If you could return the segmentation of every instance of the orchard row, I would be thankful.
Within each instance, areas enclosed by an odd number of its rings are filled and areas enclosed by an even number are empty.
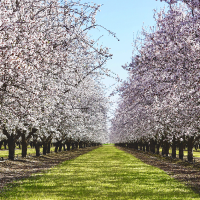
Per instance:
[[[101,74],[107,74],[108,71],[103,67],[106,61],[112,57],[107,48],[102,46],[98,46],[97,41],[93,40],[89,37],[90,30],[98,26],[95,21],[95,16],[100,7],[99,5],[91,4],[81,4],[80,1],[72,2],[74,1],[40,0],[36,1],[32,0],[1,0],[0,3],[0,141],[8,142],[9,152],[9,159],[14,159],[15,149],[15,143],[22,143],[22,156],[25,157],[27,152],[27,146],[30,142],[34,143],[37,151],[41,144],[46,148],[50,143],[61,144],[72,144],[81,143],[91,144],[102,143],[106,137],[106,121],[108,105],[108,99],[106,98],[100,82]]]
[[[179,147],[180,158],[183,159],[183,146],[187,144],[188,150],[188,160],[193,161],[193,146],[200,144],[200,19],[200,11],[198,6],[192,1],[186,1],[188,4],[176,4],[177,1],[166,1],[170,5],[168,11],[162,10],[159,12],[155,12],[156,27],[152,28],[150,32],[143,30],[140,38],[138,37],[135,43],[135,53],[131,63],[123,68],[129,71],[129,78],[118,89],[120,96],[119,104],[112,122],[111,133],[111,139],[116,144],[133,146],[137,149],[139,145],[150,146],[153,152],[155,152],[155,144],[158,149],[162,145],[164,154],[168,155],[169,147],[172,146],[172,157],[176,156],[176,147]]]
[[[53,143],[51,141],[45,144],[41,142],[42,143],[37,143],[37,145],[35,145],[35,143],[30,141],[30,143],[28,143],[28,147],[31,147],[31,149],[35,148],[35,156],[45,155],[49,153],[52,153],[52,149],[55,153],[63,151],[68,151],[76,149],[78,149],[95,146],[99,146],[102,144],[98,143],[87,142],[77,141],[65,141]],[[21,153],[22,157],[25,157],[24,152],[24,147],[20,141],[18,143],[17,141],[15,147],[17,150],[21,150],[22,154]],[[8,142],[7,140],[4,140],[0,141],[0,149],[1,151],[3,146],[4,151],[8,149]],[[33,155],[32,153],[28,153],[27,148],[26,149],[26,156],[29,154]],[[1,160],[2,160],[7,156],[3,156],[2,158],[1,156]],[[14,156],[18,158],[18,154]],[[41,150],[42,147],[42,152]]]

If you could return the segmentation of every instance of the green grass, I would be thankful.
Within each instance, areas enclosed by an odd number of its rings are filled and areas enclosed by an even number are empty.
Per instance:
[[[106,144],[102,144],[105,145],[115,145],[112,143],[104,143]]]
[[[75,199],[79,200],[90,199],[101,199],[103,200],[108,199],[112,200],[119,199],[151,200],[154,199],[163,200],[161,199],[172,200],[179,199],[181,200],[200,199],[200,195],[196,194],[189,188],[175,180],[168,175],[162,170],[146,164],[142,162],[138,159],[131,155],[118,149],[111,145],[106,145],[94,150],[75,159],[67,161],[49,170],[45,173],[38,173],[29,178],[10,185],[7,190],[0,195],[0,199],[4,200],[5,199],[43,200],[52,199],[59,200]]]
[[[0,157],[2,157],[7,158],[9,153],[8,150],[0,150]],[[33,149],[27,149],[27,155],[29,155],[29,153],[32,155],[36,154],[35,148],[31,148]],[[21,156],[22,150],[20,149],[16,149],[15,152],[15,157],[17,155]],[[51,151],[54,151],[55,149],[55,147],[51,147]],[[42,149],[44,148],[40,148],[40,152],[42,153]]]

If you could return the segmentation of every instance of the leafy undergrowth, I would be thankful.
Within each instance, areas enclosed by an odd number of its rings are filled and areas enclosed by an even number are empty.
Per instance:
[[[182,182],[186,185],[192,188],[196,193],[200,194],[200,159],[199,161],[195,163],[191,163],[183,161],[179,159],[172,159],[169,157],[164,157],[160,155],[154,154],[148,152],[144,152],[139,150],[130,149],[122,147],[117,147],[117,148],[125,151],[131,154],[137,158],[148,164],[159,168],[163,170],[172,177]]]
[[[63,151],[56,153],[52,153],[38,157],[34,157],[20,158],[18,160],[12,161],[10,160],[0,161],[0,192],[4,190],[7,183],[10,183],[14,181],[12,180],[16,180],[29,177],[32,173],[34,173],[38,172],[42,170],[46,170],[51,167],[56,165],[64,161],[72,159],[77,157],[78,156],[88,152],[98,147],[86,147],[88,148],[76,149],[69,151]]]
[[[195,193],[183,184],[172,178],[160,169],[144,163],[130,154],[120,150],[111,145],[106,145],[104,146],[89,152],[72,160],[66,161],[59,165],[49,170],[45,173],[41,173],[33,174],[30,178],[15,182],[15,184],[11,184],[7,190],[0,195],[1,199],[35,199],[40,200],[51,199],[82,199],[136,199],[140,200],[151,199],[160,199],[158,200],[167,199],[167,200],[174,199],[186,200],[193,199],[200,199],[200,195]]]

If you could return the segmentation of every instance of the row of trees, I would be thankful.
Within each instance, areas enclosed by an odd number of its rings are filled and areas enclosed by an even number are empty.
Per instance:
[[[120,97],[119,104],[112,122],[111,133],[111,138],[114,143],[123,145],[128,143],[128,146],[138,148],[138,144],[142,148],[148,151],[150,146],[150,150],[155,153],[155,145],[157,145],[157,154],[160,146],[163,148],[163,154],[168,155],[170,146],[172,146],[172,157],[176,158],[176,147],[179,147],[179,158],[183,159],[183,147],[187,144],[188,152],[188,160],[193,161],[193,146],[200,143],[200,47],[200,23],[199,16],[200,12],[199,7],[190,6],[193,1],[186,1],[188,4],[174,4],[176,1],[167,1],[170,4],[169,11],[162,10],[155,14],[156,27],[149,32],[143,29],[141,38],[137,38],[135,45],[136,52],[131,63],[123,68],[129,71],[129,75],[128,80],[124,82],[118,90]]]
[[[35,145],[37,155],[39,155],[39,147],[42,143],[45,149],[49,143],[53,142],[58,144],[75,143],[73,142],[99,143],[103,142],[106,137],[106,122],[108,103],[100,83],[100,74],[105,74],[106,72],[104,65],[108,59],[112,57],[107,48],[97,45],[96,42],[89,37],[90,30],[98,26],[95,21],[95,15],[101,6],[93,4],[81,4],[80,1],[75,2],[71,1],[43,0],[1,0],[0,3],[0,141],[5,140],[8,142],[9,150],[9,159],[14,159],[15,146],[16,142],[22,142],[22,156],[26,156],[27,148],[27,144],[32,141]]]

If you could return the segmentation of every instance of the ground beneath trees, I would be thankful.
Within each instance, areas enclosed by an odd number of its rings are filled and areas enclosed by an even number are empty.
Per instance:
[[[70,160],[75,158],[92,150],[97,148],[99,147],[88,147],[86,148],[76,149],[69,151],[64,151],[56,153],[52,153],[38,157],[33,157],[21,158],[17,160],[13,161],[8,160],[2,161],[0,161],[0,192],[4,190],[3,189],[6,185],[6,184],[10,183],[15,180],[26,178],[30,176],[31,174],[45,170],[67,160]]]
[[[191,164],[184,161],[181,161],[177,159],[173,160],[169,158],[165,158],[160,155],[156,155],[138,150],[130,149],[122,147],[116,147],[119,149],[127,152],[131,154],[145,163],[159,168],[163,170],[169,175],[174,178],[184,183],[188,186],[192,188],[195,192],[200,194],[200,157],[195,159],[199,162],[195,164]]]
[[[64,161],[69,160],[75,158],[92,150],[98,147],[88,147],[81,149],[77,149],[70,151],[65,151],[56,153],[52,153],[44,156],[40,156],[39,158],[35,157],[21,158],[17,160],[13,161],[8,160],[0,161],[0,193],[7,184],[13,182],[11,181],[29,177],[33,173],[40,172],[56,165]],[[159,168],[163,170],[172,177],[180,181],[185,183],[186,185],[191,187],[194,191],[200,194],[200,166],[191,164],[184,162],[179,161],[181,160],[171,160],[168,158],[164,158],[161,156],[154,155],[149,153],[120,147],[116,147],[133,155],[137,158],[148,164]]]

